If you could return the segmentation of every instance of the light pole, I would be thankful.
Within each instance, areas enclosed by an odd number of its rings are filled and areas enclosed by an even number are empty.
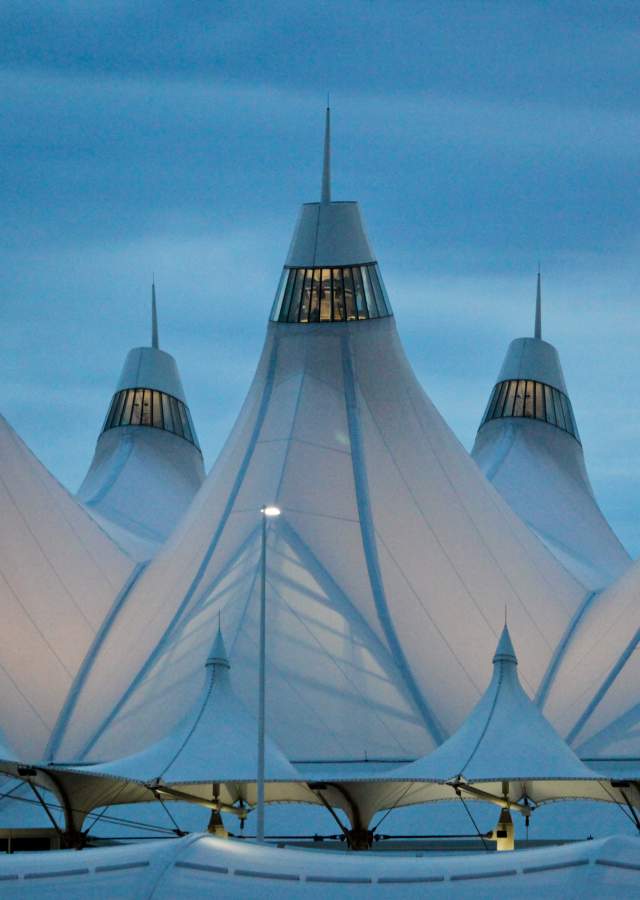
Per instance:
[[[259,643],[259,702],[258,725],[258,761],[257,784],[257,825],[256,834],[258,842],[264,842],[264,804],[265,754],[265,692],[266,670],[266,559],[267,519],[279,516],[282,510],[273,505],[267,505],[260,508],[261,518],[261,557],[260,561],[261,571]]]

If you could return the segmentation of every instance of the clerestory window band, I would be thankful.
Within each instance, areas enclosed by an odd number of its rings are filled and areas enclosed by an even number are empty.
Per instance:
[[[270,317],[273,322],[301,323],[355,321],[392,316],[391,307],[376,263],[364,265],[335,268],[284,268]]]
[[[567,432],[579,442],[580,440],[570,400],[564,393],[549,385],[531,380],[508,380],[499,383],[495,386],[480,427],[490,420],[509,417],[533,418],[544,421]]]
[[[133,388],[119,391],[115,393],[103,427],[103,432],[117,427],[130,426],[141,426],[152,427],[168,431],[188,441],[200,450],[194,426],[187,406],[177,398],[156,390],[144,388]]]

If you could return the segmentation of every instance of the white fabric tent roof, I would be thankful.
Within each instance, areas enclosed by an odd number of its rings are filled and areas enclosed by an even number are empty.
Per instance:
[[[284,513],[271,533],[268,556],[270,732],[292,760],[339,760],[378,756],[399,761],[417,757],[456,729],[480,696],[506,604],[513,625],[530,635],[521,665],[528,688],[535,690],[585,591],[528,530],[487,483],[420,388],[402,350],[392,318],[361,322],[312,325],[269,325],[264,351],[249,395],[224,450],[181,525],[147,569],[115,623],[79,702],[58,758],[117,757],[145,736],[154,740],[170,730],[200,688],[199,673],[208,648],[203,640],[222,608],[243,700],[252,707],[256,693],[258,511],[263,502],[276,502]]]
[[[255,781],[257,770],[257,722],[235,694],[230,677],[230,667],[221,631],[219,631],[206,666],[207,680],[203,694],[195,709],[185,719],[180,729],[137,755],[90,769],[127,779],[148,782],[159,780],[165,785],[206,784],[213,782]],[[301,778],[271,739],[267,735],[265,751],[265,777],[267,781],[295,781]]]
[[[389,774],[408,780],[425,780],[446,781],[459,777],[470,783],[493,781],[516,781],[592,779],[596,776],[579,759],[552,727],[522,688],[517,673],[517,660],[508,629],[505,625],[493,659],[493,675],[489,686],[472,712],[459,729],[431,754]]]
[[[1,726],[14,750],[31,758],[43,754],[67,699],[74,693],[99,643],[103,621],[134,573],[134,564],[30,452],[4,418],[0,417],[0,597],[3,625],[0,635],[0,688],[2,695]]]
[[[640,704],[638,694],[640,679],[638,648],[640,640],[640,562],[636,561],[620,579],[588,603],[575,625],[557,666],[556,683],[562,687],[551,693],[545,707],[547,714],[556,718],[580,754],[593,760],[593,766],[600,759],[623,763],[640,758]]]

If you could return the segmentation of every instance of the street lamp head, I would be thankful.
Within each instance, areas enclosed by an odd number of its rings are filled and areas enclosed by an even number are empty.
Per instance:
[[[264,515],[268,517],[276,517],[281,514],[281,510],[276,506],[272,505],[262,506],[260,511]]]

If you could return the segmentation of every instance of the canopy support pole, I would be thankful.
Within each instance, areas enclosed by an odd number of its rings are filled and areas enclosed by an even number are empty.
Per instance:
[[[64,835],[57,822],[51,812],[46,802],[32,781],[28,781],[29,786],[44,810],[53,827],[64,844],[65,842]]]

